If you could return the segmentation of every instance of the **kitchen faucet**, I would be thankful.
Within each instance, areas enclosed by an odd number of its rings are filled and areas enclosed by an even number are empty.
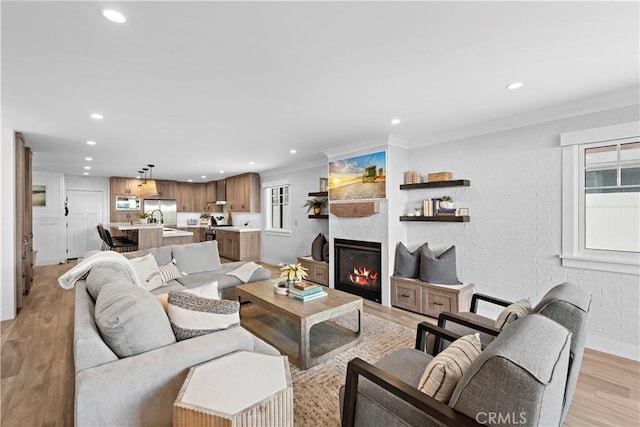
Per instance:
[[[160,213],[160,222],[162,225],[164,221],[163,218],[163,214],[161,210],[160,209],[156,209],[152,211],[150,215],[151,215],[152,222],[157,222],[154,217],[154,214],[156,211]]]

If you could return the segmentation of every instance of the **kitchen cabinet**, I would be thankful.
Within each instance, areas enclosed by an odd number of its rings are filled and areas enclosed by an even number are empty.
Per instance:
[[[392,306],[401,308],[433,317],[437,317],[442,312],[450,312],[455,313],[469,310],[474,289],[474,285],[470,283],[457,286],[451,286],[432,284],[413,279],[396,277],[391,277],[391,302]]]
[[[176,189],[177,212],[203,212],[206,204],[205,201],[205,184],[199,183],[177,182]]]
[[[260,261],[261,240],[260,239],[261,231],[233,231],[216,229],[216,239],[218,242],[218,248],[220,256],[234,261]]]
[[[224,179],[216,181],[216,201],[226,201],[226,181],[227,180]]]
[[[222,206],[215,204],[216,200],[221,200],[217,198],[217,188],[218,186],[217,181],[211,181],[205,184],[205,192],[204,190],[205,198],[205,207],[204,212],[222,212]]]
[[[260,212],[260,176],[256,173],[247,173],[241,175],[233,176],[226,179],[226,191],[227,209],[232,212]]]
[[[27,145],[22,133],[16,132],[15,137],[15,210],[16,214],[15,223],[15,282],[15,295],[16,313],[23,305],[23,299],[29,294],[33,281],[33,266],[34,262],[33,241],[32,202],[32,151]]]
[[[172,199],[176,198],[176,194],[177,182],[168,180],[156,180],[157,198],[168,199]]]
[[[131,196],[136,195],[138,185],[142,183],[142,180],[136,178],[114,177],[110,177],[110,190],[112,199],[116,196]]]

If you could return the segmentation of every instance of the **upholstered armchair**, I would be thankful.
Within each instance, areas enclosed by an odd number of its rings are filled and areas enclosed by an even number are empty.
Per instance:
[[[587,331],[587,322],[589,315],[592,298],[591,293],[578,285],[568,282],[564,282],[553,287],[545,294],[531,312],[540,314],[553,320],[568,329],[572,334],[570,353],[570,363],[562,418],[563,422],[569,410],[579,374],[585,346]],[[510,306],[511,302],[490,296],[475,293],[472,298],[470,312],[452,313],[441,313],[438,320],[438,326],[462,335],[478,332],[482,343],[486,346],[492,339],[503,331],[495,327],[494,320],[476,313],[480,301],[505,307]]]
[[[427,328],[422,324],[418,330],[416,348],[397,350],[372,365],[356,357],[347,366],[346,384],[340,391],[343,427],[380,425],[389,426],[471,426],[488,425],[557,426],[561,423],[564,393],[567,379],[571,333],[565,328],[546,317],[534,314],[519,319],[492,341],[469,366],[455,386],[448,402],[439,401],[418,390],[418,384],[427,366],[434,356],[424,352],[424,332],[438,335],[444,341],[452,342],[460,336],[437,327]]]

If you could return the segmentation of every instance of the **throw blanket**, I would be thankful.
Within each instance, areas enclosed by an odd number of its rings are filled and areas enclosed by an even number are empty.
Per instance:
[[[248,262],[233,270],[226,273],[226,275],[230,275],[236,277],[244,283],[248,282],[255,271],[261,266],[253,262]]]
[[[58,282],[61,287],[65,289],[72,289],[75,285],[77,281],[82,279],[86,276],[93,266],[102,263],[118,264],[124,266],[131,278],[132,283],[142,287],[142,282],[138,276],[129,260],[119,253],[112,251],[104,251],[89,255],[89,254],[78,264],[58,278]]]

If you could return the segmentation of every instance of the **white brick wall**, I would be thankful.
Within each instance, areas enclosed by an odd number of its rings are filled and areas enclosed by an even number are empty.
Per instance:
[[[553,285],[563,281],[570,281],[583,286],[594,294],[588,345],[601,350],[632,358],[639,359],[639,345],[640,278],[635,275],[611,273],[562,267],[558,255],[561,250],[561,164],[560,133],[638,120],[640,107],[636,105],[496,133],[412,149],[409,154],[409,169],[422,172],[452,171],[455,179],[471,179],[471,187],[448,189],[413,190],[408,193],[408,208],[412,208],[426,198],[451,195],[457,207],[469,207],[471,219],[469,223],[408,222],[408,243],[411,250],[427,240],[434,249],[444,249],[455,243],[457,249],[458,273],[461,280],[475,283],[478,291],[511,300],[529,296],[534,304]]]

